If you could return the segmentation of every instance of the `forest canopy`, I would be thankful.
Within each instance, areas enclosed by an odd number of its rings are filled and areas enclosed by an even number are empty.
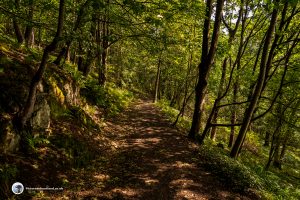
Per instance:
[[[148,0],[2,0],[0,6],[0,85],[1,93],[0,118],[3,125],[2,130],[8,130],[4,124],[11,124],[17,135],[14,140],[1,139],[3,152],[15,152],[16,148],[26,153],[30,145],[27,135],[34,135],[34,123],[45,123],[33,120],[46,92],[54,97],[47,97],[52,121],[64,110],[74,106],[79,107],[70,111],[84,116],[82,109],[87,113],[86,104],[95,105],[104,110],[104,118],[121,112],[132,100],[132,93],[140,97],[150,99],[168,115],[174,126],[179,128],[192,141],[205,148],[210,149],[205,145],[213,145],[224,151],[224,156],[240,161],[246,166],[256,162],[252,167],[261,173],[271,170],[280,177],[286,172],[292,183],[298,182],[295,187],[295,199],[299,197],[300,125],[300,5],[298,0],[202,0]],[[62,107],[55,109],[51,103],[52,99]],[[65,91],[65,82],[71,83]],[[89,124],[90,118],[83,123]],[[245,159],[251,153],[250,160]]]

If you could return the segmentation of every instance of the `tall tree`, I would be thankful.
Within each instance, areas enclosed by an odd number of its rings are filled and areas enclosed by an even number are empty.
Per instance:
[[[236,158],[237,157],[240,150],[243,142],[246,136],[246,134],[256,107],[263,88],[267,71],[267,61],[269,52],[269,48],[272,41],[273,34],[275,30],[275,26],[277,21],[279,2],[280,1],[276,0],[272,3],[274,3],[274,7],[272,13],[270,24],[268,29],[264,43],[262,54],[261,56],[260,69],[259,75],[257,81],[253,95],[251,97],[251,101],[245,112],[243,122],[236,140],[231,151],[230,156],[234,158]]]
[[[195,104],[192,123],[191,128],[188,134],[189,138],[195,139],[195,136],[199,133],[201,126],[201,121],[203,113],[204,102],[205,96],[207,89],[207,84],[208,76],[212,66],[214,59],[218,42],[220,26],[221,22],[221,17],[224,4],[224,0],[217,0],[215,17],[214,26],[211,39],[211,43],[209,45],[210,26],[212,11],[212,0],[207,0],[206,3],[205,21],[204,21],[202,41],[202,48],[201,61],[198,67],[198,73],[199,78],[195,90]]]
[[[44,50],[41,62],[37,71],[32,79],[30,86],[29,91],[28,97],[24,107],[20,115],[19,123],[20,127],[20,128],[24,128],[33,111],[36,99],[37,87],[41,81],[43,77],[46,67],[47,63],[50,53],[54,51],[56,48],[58,44],[61,39],[63,28],[65,4],[65,0],[60,0],[59,9],[58,23],[56,33],[53,40],[52,41]]]

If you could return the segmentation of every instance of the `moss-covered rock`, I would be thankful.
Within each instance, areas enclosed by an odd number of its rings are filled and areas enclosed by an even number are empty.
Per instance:
[[[50,107],[45,97],[46,97],[47,94],[43,94],[42,93],[38,94],[34,108],[34,111],[31,118],[30,123],[31,121],[31,126],[34,131],[44,131],[50,127]]]

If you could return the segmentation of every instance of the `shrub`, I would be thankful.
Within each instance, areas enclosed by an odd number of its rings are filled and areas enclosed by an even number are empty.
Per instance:
[[[96,80],[88,80],[85,85],[85,86],[81,91],[81,95],[85,97],[88,102],[97,106],[105,109],[105,114],[109,116],[110,116],[114,115],[118,113],[128,106],[128,105],[131,101],[133,97],[132,93],[126,90],[117,88],[112,85],[108,85],[105,87],[101,86],[97,84]]]

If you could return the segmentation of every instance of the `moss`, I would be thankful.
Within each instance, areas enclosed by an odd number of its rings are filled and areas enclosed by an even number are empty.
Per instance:
[[[58,101],[59,102],[63,105],[65,101],[65,97],[62,91],[59,87],[56,80],[52,77],[49,78],[49,83],[52,89],[54,95]]]

